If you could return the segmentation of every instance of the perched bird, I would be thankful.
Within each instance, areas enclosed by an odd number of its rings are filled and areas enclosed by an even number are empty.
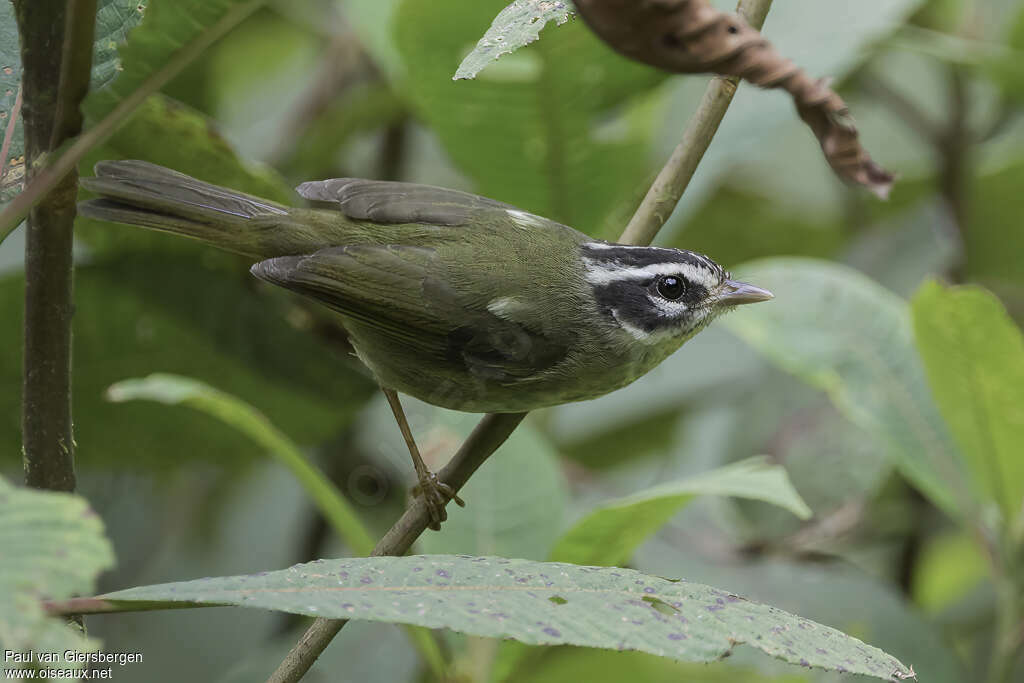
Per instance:
[[[100,197],[78,204],[85,216],[180,234],[257,259],[250,271],[257,277],[310,297],[338,312],[358,357],[373,373],[387,397],[410,450],[435,529],[445,517],[444,506],[455,495],[423,465],[395,392],[402,392],[437,406],[471,412],[519,412],[597,397],[627,385],[648,372],[719,315],[733,306],[772,299],[770,292],[732,279],[727,271],[703,254],[677,249],[620,245],[592,238],[576,230],[503,203],[463,192],[416,184],[339,178],[305,183],[296,188],[302,197],[330,208],[294,208],[196,180],[172,170],[141,161],[110,161],[97,164],[94,177],[81,179],[82,186]]]

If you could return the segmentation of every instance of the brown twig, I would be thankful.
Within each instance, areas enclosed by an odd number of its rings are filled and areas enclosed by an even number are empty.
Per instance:
[[[800,116],[816,135],[826,158],[835,173],[845,181],[864,186],[882,198],[888,196],[894,177],[871,159],[859,142],[858,133],[844,101],[822,80],[814,80],[793,63],[782,57],[766,39],[741,16],[720,11],[712,7],[708,0],[575,0],[578,12],[593,30],[614,49],[631,58],[668,71],[683,73],[710,73],[740,77],[763,88],[782,88],[792,95]]]

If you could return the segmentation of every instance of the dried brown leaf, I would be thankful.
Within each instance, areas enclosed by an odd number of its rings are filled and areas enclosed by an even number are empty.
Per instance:
[[[799,115],[817,136],[827,161],[839,177],[848,182],[865,186],[882,199],[887,197],[895,177],[872,160],[860,144],[858,132],[845,102],[830,88],[826,79],[815,80],[792,62],[779,54],[771,43],[739,15],[720,11],[712,7],[707,0],[576,0],[575,4],[580,15],[597,35],[619,52],[631,58],[668,71],[683,73],[713,73],[741,78],[763,88],[782,88],[793,96]]]

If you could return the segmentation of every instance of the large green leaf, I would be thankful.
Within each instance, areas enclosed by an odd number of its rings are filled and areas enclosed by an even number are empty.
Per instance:
[[[1024,498],[1024,337],[995,296],[980,287],[946,288],[933,281],[922,286],[914,298],[912,308],[916,343],[924,363],[933,395],[957,442],[980,493],[1000,506],[1007,523],[1013,523],[1021,513],[1021,504]]]
[[[408,76],[403,88],[418,114],[433,128],[456,166],[470,177],[480,192],[593,233],[616,234],[647,177],[646,130],[637,131],[628,116],[615,115],[632,94],[646,91],[664,76],[616,55],[577,21],[560,29],[556,40],[543,40],[499,61],[473,81],[451,81],[455,67],[505,4],[499,0],[461,0],[439,3],[428,0],[404,0],[395,18],[396,36]]]
[[[886,651],[913,665],[923,683],[963,683],[974,679],[965,670],[956,650],[950,646],[940,628],[923,617],[901,592],[890,584],[842,562],[788,560],[779,558],[752,559],[746,562],[710,561],[699,553],[701,529],[670,539],[656,538],[637,552],[636,563],[643,571],[657,574],[684,573],[699,581],[712,581],[717,585],[831,626],[869,642],[884,644]],[[775,671],[786,668],[773,666],[773,661],[744,659],[760,669]]]
[[[99,643],[86,637],[77,629],[58,618],[48,618],[40,602],[40,598],[61,599],[93,592],[97,575],[114,564],[113,550],[103,531],[103,524],[81,497],[65,493],[46,492],[14,487],[0,477],[0,619],[0,650],[18,653],[31,651],[60,653],[68,649],[89,652],[98,649]],[[20,664],[5,656],[0,661],[0,672],[20,668]],[[70,662],[61,666],[69,668],[81,667],[81,663]]]
[[[794,514],[805,519],[811,516],[811,511],[792,486],[783,468],[772,464],[765,458],[753,458],[714,471],[679,481],[667,482],[601,506],[576,523],[558,542],[551,554],[553,560],[585,564],[612,566],[628,562],[636,549],[659,529],[679,510],[696,497],[703,495],[740,497],[768,502],[790,510]]]
[[[91,88],[100,88],[112,80],[121,66],[115,47],[141,19],[148,0],[98,0],[91,80]],[[0,141],[5,137],[21,84],[22,69],[19,38],[12,3],[0,3]],[[0,160],[0,206],[21,191],[24,178],[24,138],[20,115],[12,129],[6,158]]]
[[[207,579],[129,589],[102,596],[115,602],[136,601],[170,607],[184,603],[258,607],[316,616],[405,623],[456,630],[475,635],[512,638],[530,644],[571,644],[643,652],[692,661],[713,661],[730,653],[737,644],[746,644],[791,663],[864,674],[887,680],[910,673],[904,665],[877,649],[834,630],[767,606],[701,584],[667,580],[626,569],[603,568],[488,557],[424,556],[363,558],[319,561],[269,573]]]
[[[728,315],[723,324],[783,368],[827,392],[839,411],[859,426],[887,443],[892,462],[935,503],[950,513],[962,512],[965,499],[959,455],[932,401],[917,354],[913,348],[908,306],[904,301],[857,272],[835,264],[811,260],[776,258],[752,263],[739,269],[737,276],[772,290],[777,300]]]

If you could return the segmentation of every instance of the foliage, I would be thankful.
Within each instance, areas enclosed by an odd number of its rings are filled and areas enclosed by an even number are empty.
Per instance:
[[[332,316],[251,280],[246,260],[170,236],[82,219],[76,225],[73,407],[80,492],[105,522],[120,562],[98,589],[181,600],[194,599],[373,620],[348,624],[314,670],[366,682],[440,680],[537,682],[555,680],[833,681],[836,676],[756,655],[757,646],[792,661],[850,668],[801,635],[845,632],[915,667],[922,681],[1007,683],[1024,675],[1013,637],[1022,619],[1024,322],[1022,64],[1024,2],[790,0],[773,4],[764,35],[814,77],[832,77],[873,156],[901,175],[887,204],[838,185],[787,99],[742,86],[660,242],[706,253],[741,278],[774,291],[776,300],[726,315],[637,383],[597,400],[534,413],[468,482],[442,531],[422,535],[411,559],[353,559],[398,518],[412,476],[404,441]],[[459,187],[514,204],[614,240],[680,136],[705,87],[705,78],[669,76],[619,57],[567,14],[568,4],[502,0],[178,1],[100,0],[87,130],[136,93],[150,93],[172,71],[181,75],[137,105],[123,125],[81,159],[80,174],[107,158],[144,158],[214,182],[287,203],[298,201],[290,186],[315,177],[369,176]],[[144,652],[131,676],[140,680],[264,680],[297,639],[296,621],[257,610],[184,610],[88,617],[90,641],[43,613],[38,599],[92,594],[95,575],[112,563],[110,544],[80,498],[23,491],[0,483],[0,520],[37,518],[35,525],[1,524],[0,585],[0,642],[31,622],[57,640],[21,646]],[[18,476],[22,296],[18,233],[0,244],[0,387],[0,467]],[[437,470],[479,419],[403,400],[423,456]],[[0,136],[8,129],[20,74],[18,40],[9,3],[0,6]],[[337,584],[338,577],[310,577],[373,566],[402,597]],[[5,202],[22,186],[20,126],[14,121],[0,195]],[[345,543],[321,517],[326,491],[342,516],[354,542]],[[500,567],[549,577],[531,599]],[[305,472],[312,491],[258,455],[263,449]],[[665,640],[677,610],[691,610],[686,640]],[[488,600],[509,616],[501,623],[470,612]],[[343,557],[250,578],[253,569],[287,567],[319,557]],[[266,589],[241,596],[215,592],[236,582]],[[620,596],[652,586],[660,603]],[[420,623],[444,631],[407,633],[393,624]],[[622,644],[689,660],[614,651]],[[883,679],[899,666],[874,650]],[[438,582],[464,584],[465,590],[438,592]]]
[[[139,601],[151,607],[156,603],[226,604],[277,609],[318,616],[382,620],[453,629],[475,635],[513,638],[529,644],[569,644],[640,651],[686,660],[711,661],[727,656],[736,644],[746,644],[789,662],[887,679],[907,671],[902,664],[880,651],[836,631],[766,606],[699,584],[665,580],[626,569],[589,567],[488,557],[425,555],[409,557],[323,560],[277,572],[210,579],[117,591],[101,597],[120,603]]]
[[[81,497],[64,493],[34,491],[16,488],[4,479],[0,478],[0,572],[0,647],[9,652],[62,652],[68,649],[89,652],[99,649],[99,641],[85,636],[77,626],[46,615],[37,596],[60,599],[93,592],[97,575],[114,564],[112,545],[103,533],[103,523]],[[0,663],[0,672],[21,668],[18,663],[6,655]],[[68,668],[80,668],[81,662],[69,664]]]

